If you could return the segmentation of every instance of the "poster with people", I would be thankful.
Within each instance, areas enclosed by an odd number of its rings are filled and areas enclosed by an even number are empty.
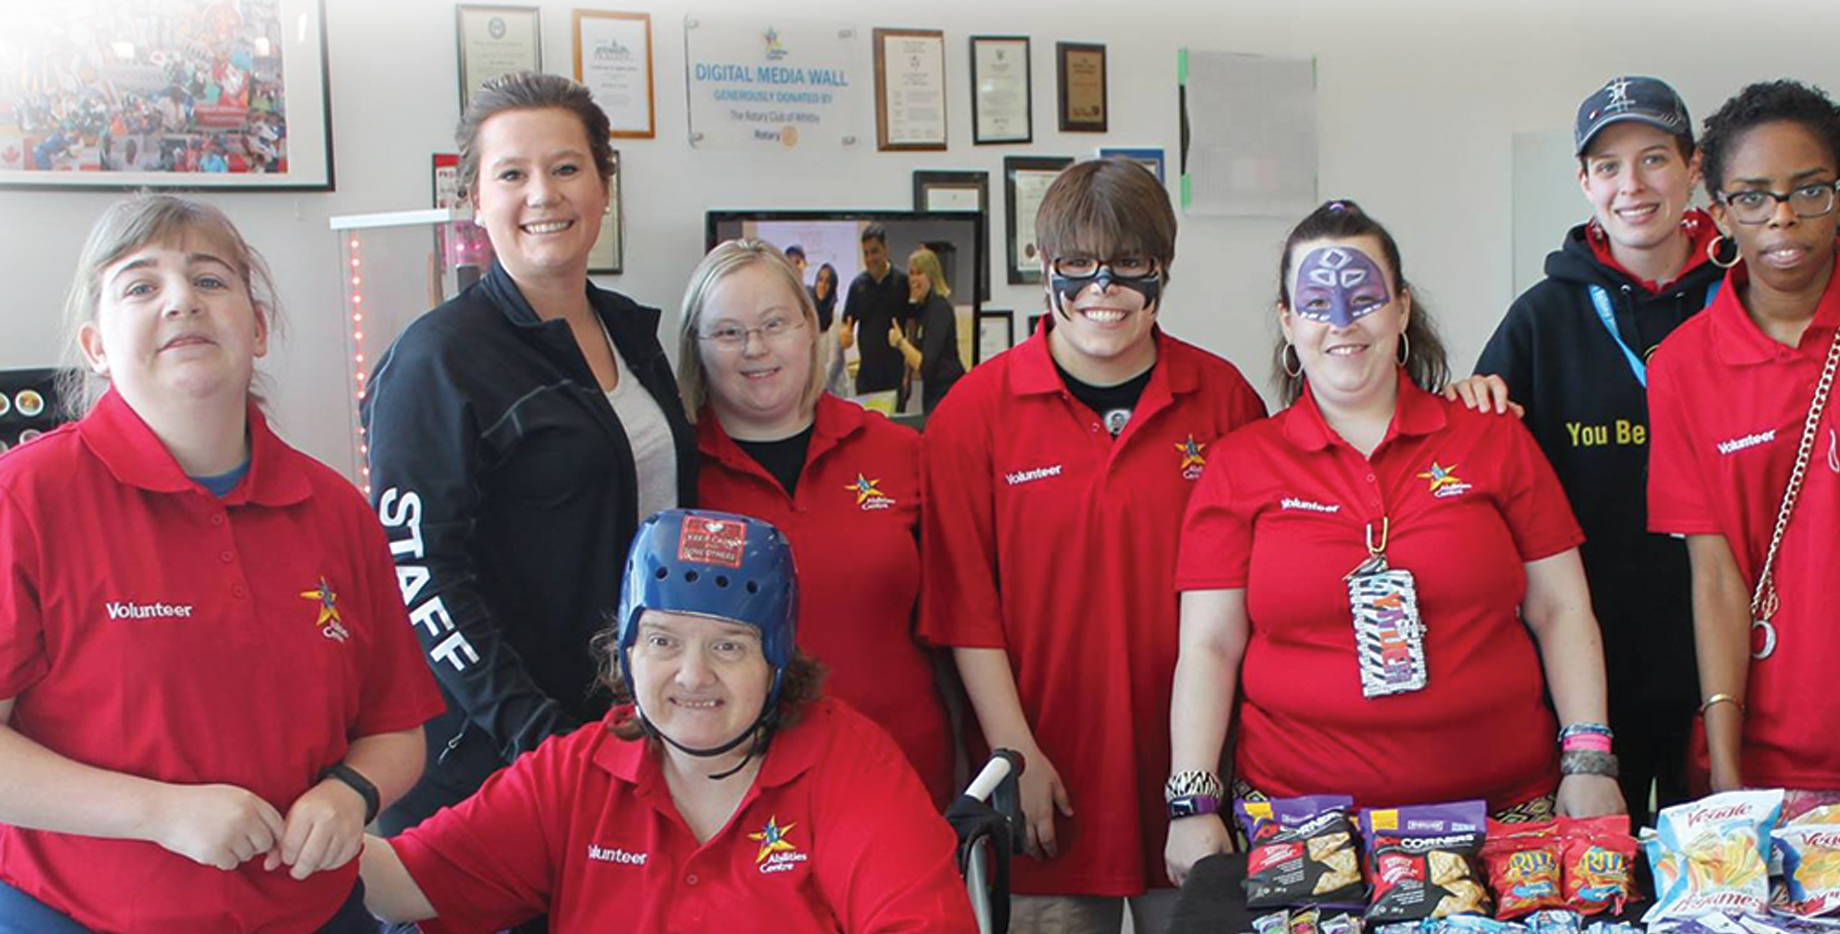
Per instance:
[[[320,0],[80,0],[66,4],[42,4],[17,16],[0,33],[0,184],[22,186],[331,187]]]

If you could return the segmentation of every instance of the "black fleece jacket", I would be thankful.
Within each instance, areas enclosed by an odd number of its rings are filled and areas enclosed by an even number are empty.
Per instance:
[[[1513,399],[1527,408],[1526,424],[1553,465],[1587,538],[1581,552],[1605,646],[1613,709],[1690,710],[1697,705],[1698,688],[1693,643],[1689,570],[1683,542],[1646,531],[1648,416],[1645,389],[1599,315],[1588,287],[1603,289],[1625,344],[1643,360],[1669,333],[1705,306],[1721,271],[1704,261],[1688,268],[1678,280],[1655,294],[1623,271],[1600,261],[1591,249],[1586,225],[1579,225],[1545,261],[1546,278],[1516,299],[1478,360],[1476,373],[1501,375]]]
[[[607,624],[618,601],[620,568],[639,521],[634,460],[626,434],[564,321],[542,321],[497,263],[480,281],[410,325],[379,362],[360,413],[367,432],[373,498],[390,538],[409,615],[448,703],[448,712],[426,726],[429,754],[423,781],[384,816],[385,831],[393,833],[470,794],[487,776],[546,739],[598,718],[608,708],[608,697],[596,688],[597,665],[588,643]],[[588,297],[630,370],[664,411],[675,441],[679,503],[693,503],[697,448],[657,333],[661,312],[587,284]]]

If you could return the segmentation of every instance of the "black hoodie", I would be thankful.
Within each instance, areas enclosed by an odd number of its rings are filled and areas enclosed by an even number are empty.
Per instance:
[[[1683,712],[1697,708],[1698,691],[1692,625],[1690,574],[1683,541],[1647,532],[1646,497],[1648,422],[1646,394],[1622,348],[1607,330],[1590,293],[1593,284],[1604,291],[1624,344],[1644,361],[1664,337],[1706,305],[1722,271],[1692,254],[1685,273],[1657,293],[1621,269],[1603,262],[1593,250],[1587,225],[1579,225],[1545,261],[1546,278],[1516,299],[1480,356],[1475,372],[1502,376],[1514,401],[1526,407],[1526,424],[1553,465],[1587,539],[1581,550],[1596,615],[1603,633],[1613,709]],[[1710,220],[1697,212],[1689,215],[1696,251],[1711,228]]]

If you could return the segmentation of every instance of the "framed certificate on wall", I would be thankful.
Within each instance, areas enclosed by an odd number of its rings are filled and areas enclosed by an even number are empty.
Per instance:
[[[947,149],[944,36],[941,30],[877,29],[873,30],[878,151]]]
[[[1106,52],[1105,45],[1061,42],[1056,44],[1059,130],[1069,132],[1104,132],[1108,129],[1107,102]]]
[[[460,85],[460,106],[463,114],[472,96],[485,82],[504,74],[521,71],[542,71],[540,16],[539,8],[516,6],[457,5],[456,20]]]
[[[1013,157],[1004,158],[1005,200],[1008,235],[1006,239],[1007,278],[1010,285],[1041,283],[1043,258],[1036,242],[1035,229],[1036,216],[1047,190],[1062,171],[1074,163],[1071,157]]]
[[[970,38],[972,79],[973,144],[1028,143],[1032,141],[1032,87],[1030,67],[1030,41],[1028,37],[998,36],[974,36]]]
[[[609,180],[609,201],[607,213],[603,215],[598,236],[590,251],[588,273],[593,274],[621,274],[623,270],[623,234],[620,178],[622,173],[621,154],[617,150],[612,153],[613,172]]]
[[[655,138],[653,61],[651,47],[651,22],[649,14],[577,9],[573,11],[574,78],[587,87],[609,120],[613,138]]]

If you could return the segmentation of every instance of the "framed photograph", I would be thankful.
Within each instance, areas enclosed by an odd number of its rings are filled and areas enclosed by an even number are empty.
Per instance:
[[[655,138],[653,61],[651,47],[651,22],[649,14],[577,9],[573,11],[574,78],[590,89],[596,102],[608,116],[613,138]]]
[[[976,313],[976,340],[974,344],[974,365],[989,359],[1015,346],[1015,323],[1014,312],[1007,310],[981,310]]]
[[[988,173],[984,171],[954,171],[916,170],[913,177],[914,210],[930,212],[965,212],[979,214],[977,256],[985,255],[989,238],[989,212]],[[980,263],[976,269],[976,300],[980,302],[990,300],[989,265]]]
[[[1040,251],[1035,241],[1035,219],[1048,188],[1063,170],[1075,162],[1071,157],[1010,156],[1004,158],[1005,203],[1008,235],[1006,239],[1007,281],[1011,285],[1042,282]]]
[[[613,173],[609,180],[609,201],[607,213],[603,215],[599,234],[589,254],[588,273],[616,275],[623,273],[623,212],[621,206],[621,189],[620,180],[622,172],[621,154],[616,149],[613,153]]]
[[[1107,98],[1106,47],[1100,44],[1058,42],[1056,46],[1059,130],[1066,132],[1105,132],[1107,128]]]
[[[243,12],[227,17],[216,0],[94,0],[81,4],[37,3],[21,15],[0,17],[0,188],[93,189],[180,188],[221,191],[330,191],[335,188],[323,0],[278,0],[238,6]]]
[[[1165,172],[1165,151],[1161,148],[1133,147],[1102,147],[1097,150],[1098,158],[1122,158],[1139,163],[1154,174],[1160,183],[1166,183]]]
[[[944,34],[938,30],[877,29],[873,31],[877,143],[879,151],[945,150],[947,146]]]
[[[460,88],[460,108],[463,114],[473,94],[487,81],[506,73],[542,70],[540,12],[538,7],[460,4],[456,6],[456,23]]]
[[[972,79],[972,112],[975,145],[1032,143],[1032,95],[1030,38],[1020,36],[973,36],[970,40]]]

